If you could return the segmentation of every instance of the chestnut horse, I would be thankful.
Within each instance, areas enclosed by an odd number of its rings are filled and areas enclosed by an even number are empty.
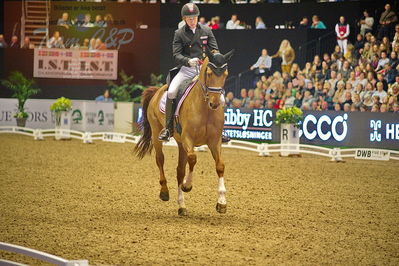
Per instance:
[[[182,216],[186,216],[187,212],[184,200],[183,192],[189,192],[192,188],[193,172],[197,159],[194,148],[205,144],[209,147],[216,164],[216,171],[219,178],[218,187],[218,197],[216,209],[219,213],[226,213],[226,200],[225,195],[226,191],[224,183],[224,163],[221,157],[221,137],[224,125],[224,109],[220,102],[221,95],[223,92],[223,87],[228,74],[227,67],[227,62],[232,56],[234,51],[231,51],[224,55],[217,53],[213,54],[208,52],[200,70],[198,80],[184,101],[180,109],[179,115],[179,119],[182,130],[180,135],[175,129],[173,136],[178,145],[179,155],[177,170],[178,196],[178,214]],[[160,199],[164,201],[169,201],[169,192],[164,172],[164,155],[162,151],[162,143],[158,139],[159,133],[165,125],[165,116],[159,109],[159,104],[163,94],[167,88],[167,84],[160,88],[147,88],[143,93],[143,118],[142,127],[144,132],[142,136],[134,149],[137,156],[141,159],[154,148],[156,153],[156,162],[160,172]],[[186,165],[188,161],[189,167],[189,172],[186,177]]]

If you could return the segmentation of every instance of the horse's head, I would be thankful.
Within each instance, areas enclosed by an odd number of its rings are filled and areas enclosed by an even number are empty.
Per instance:
[[[228,74],[227,63],[233,55],[234,50],[232,50],[224,55],[220,53],[216,53],[214,54],[207,50],[207,57],[204,61],[203,67],[201,71],[201,77],[204,83],[203,89],[204,89],[208,103],[210,108],[214,110],[218,108],[220,104],[220,96],[223,92],[224,83]]]

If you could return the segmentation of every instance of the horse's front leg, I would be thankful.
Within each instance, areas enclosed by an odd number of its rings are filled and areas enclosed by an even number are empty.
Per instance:
[[[184,200],[183,190],[182,188],[183,184],[183,180],[185,175],[187,160],[187,155],[181,143],[178,143],[179,153],[179,160],[177,168],[177,172],[178,192],[178,199],[177,201],[179,206],[178,213],[181,216],[186,216],[187,212]]]
[[[182,185],[182,190],[185,192],[190,192],[192,189],[193,172],[195,164],[196,164],[197,158],[196,154],[194,152],[194,146],[191,141],[186,139],[183,143],[183,147],[186,154],[189,166],[189,172],[187,176],[185,176]]]
[[[226,190],[224,180],[224,170],[225,166],[223,161],[221,157],[221,140],[217,140],[219,141],[212,142],[208,144],[208,146],[210,150],[215,161],[216,167],[216,171],[218,175],[219,179],[218,180],[218,199],[216,207],[216,210],[220,213],[226,213],[227,207],[226,195]]]

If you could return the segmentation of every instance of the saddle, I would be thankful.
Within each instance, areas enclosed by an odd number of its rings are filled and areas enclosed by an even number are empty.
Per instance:
[[[174,104],[176,105],[175,108],[174,118],[176,131],[180,134],[181,134],[182,130],[179,120],[179,112],[182,105],[184,101],[196,83],[198,79],[198,77],[194,77],[193,79],[189,79],[185,80],[179,85],[178,89],[178,93]],[[165,105],[166,107],[167,93],[167,89],[166,89],[163,94],[160,101],[159,106],[159,110],[163,113],[165,114],[166,110]],[[178,73],[179,69],[172,69],[169,74],[167,78],[167,83],[169,88],[170,82],[177,73]]]

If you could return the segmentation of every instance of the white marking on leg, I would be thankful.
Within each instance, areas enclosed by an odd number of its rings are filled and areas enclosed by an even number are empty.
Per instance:
[[[181,188],[181,185],[179,185],[178,188],[178,198],[177,202],[179,206],[179,208],[183,208],[187,207],[185,205],[183,192]]]
[[[190,188],[192,186],[193,172],[189,172],[187,176],[186,175],[183,181],[183,183],[186,188]]]
[[[218,192],[219,197],[218,198],[218,203],[222,204],[226,204],[227,203],[226,200],[225,193],[226,195],[226,190],[224,182],[224,177],[220,177],[219,179]]]

